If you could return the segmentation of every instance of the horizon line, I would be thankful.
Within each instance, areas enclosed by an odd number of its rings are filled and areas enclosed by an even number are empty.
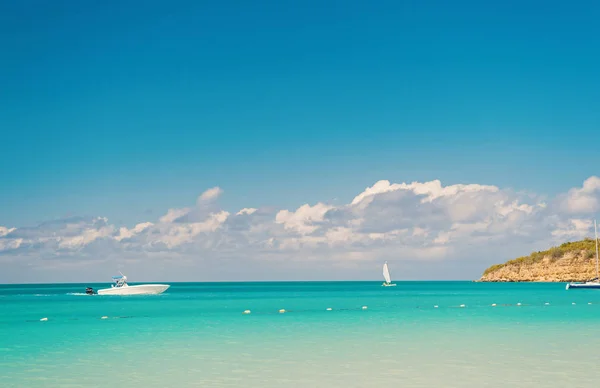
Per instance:
[[[158,280],[156,281],[141,281],[129,282],[132,283],[141,283],[139,282],[156,283],[160,282],[169,283],[180,283],[178,284],[187,283],[330,283],[353,282],[382,282],[382,280],[246,280],[238,281],[234,280],[212,281],[162,281]],[[89,281],[87,282],[62,282],[52,283],[48,282],[14,283],[0,283],[0,286],[29,285],[39,285],[84,284],[88,283],[92,284],[107,283],[112,283],[109,281]],[[441,280],[423,279],[421,280],[409,280],[395,281],[395,283],[416,282],[474,282],[474,279],[447,279]]]

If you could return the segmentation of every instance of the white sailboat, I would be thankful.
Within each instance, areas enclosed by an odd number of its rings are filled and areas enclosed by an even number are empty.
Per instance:
[[[391,279],[389,270],[388,266],[387,261],[384,263],[383,270],[383,274],[385,281],[382,285],[387,287],[390,286],[396,286],[396,284],[395,283],[391,283]]]
[[[112,278],[115,284],[111,285],[111,288],[97,290],[97,295],[153,295],[160,294],[167,290],[171,285],[159,284],[154,284],[128,285],[127,282],[127,277],[121,273],[121,276],[113,276]]]
[[[583,282],[571,282],[566,285],[566,290],[573,288],[600,289],[599,263],[598,244],[598,239],[596,219],[594,221],[595,238],[596,258],[596,278],[589,281]]]

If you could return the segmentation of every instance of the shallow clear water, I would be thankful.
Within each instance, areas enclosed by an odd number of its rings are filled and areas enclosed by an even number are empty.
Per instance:
[[[272,387],[283,385],[297,387],[364,387],[385,384],[414,387],[530,387],[542,385],[546,387],[586,386],[597,381],[596,361],[600,342],[600,290],[565,290],[564,284],[494,284],[463,282],[398,282],[397,287],[381,287],[379,282],[291,282],[287,283],[174,283],[165,294],[157,296],[90,296],[83,294],[85,284],[29,285],[0,285],[0,379],[3,387],[102,387],[116,383],[134,386]],[[246,309],[252,310],[250,315],[241,314]],[[106,285],[91,285],[96,289]]]

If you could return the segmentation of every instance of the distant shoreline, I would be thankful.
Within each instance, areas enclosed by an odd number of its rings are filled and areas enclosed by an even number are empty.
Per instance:
[[[476,279],[478,280],[473,280],[473,282],[478,283],[567,283],[571,281],[555,280],[486,280]]]

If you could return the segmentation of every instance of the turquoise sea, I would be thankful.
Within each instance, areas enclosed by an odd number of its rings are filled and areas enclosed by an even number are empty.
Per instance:
[[[398,282],[396,287],[381,287],[381,282],[266,282],[262,283],[173,283],[165,294],[157,296],[89,296],[84,294],[85,287],[103,288],[108,284],[0,285],[0,379],[2,387],[101,387],[112,386],[149,387],[360,387],[383,386],[420,387],[581,387],[597,383],[600,346],[600,290],[565,290],[565,283],[497,284],[462,282]]]

